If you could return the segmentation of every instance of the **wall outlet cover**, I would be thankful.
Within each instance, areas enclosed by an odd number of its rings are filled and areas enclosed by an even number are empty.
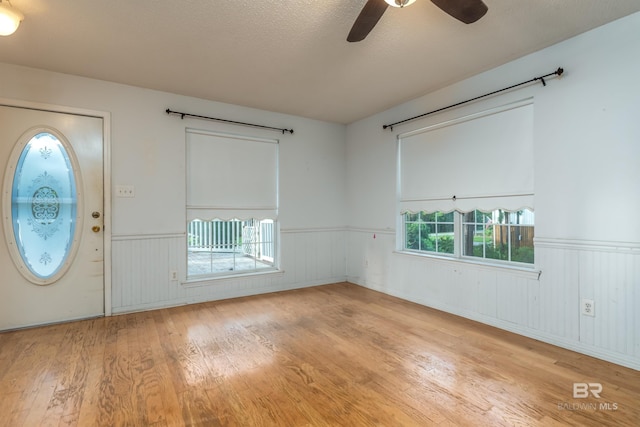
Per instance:
[[[595,317],[595,304],[593,300],[589,299],[582,299],[581,302],[581,314],[588,316]]]

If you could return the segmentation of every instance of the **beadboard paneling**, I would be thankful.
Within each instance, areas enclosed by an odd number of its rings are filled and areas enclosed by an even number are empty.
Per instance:
[[[568,320],[576,329],[575,336],[581,343],[599,350],[627,355],[640,360],[640,337],[637,332],[640,328],[640,310],[634,310],[640,303],[640,245],[616,242],[564,241],[553,239],[541,239],[537,244],[537,253],[546,257],[548,263],[558,270],[553,281],[549,281],[549,286],[556,289],[570,288],[570,298],[564,305],[556,307],[557,311],[565,310],[571,314]],[[595,317],[580,314],[580,304],[582,299],[594,300],[595,306]]]
[[[182,281],[186,276],[186,249],[184,236],[180,234],[155,236],[114,236],[112,247],[113,268],[112,295],[113,313],[121,313],[271,292],[344,281],[346,277],[344,229],[300,229],[296,230],[283,230],[281,234],[281,272],[224,278],[204,283],[184,283],[170,280],[170,271],[177,270]]]

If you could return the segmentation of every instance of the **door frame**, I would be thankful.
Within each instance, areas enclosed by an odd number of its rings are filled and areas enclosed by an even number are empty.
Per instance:
[[[103,276],[104,281],[103,285],[104,293],[104,316],[112,316],[112,279],[111,232],[112,223],[111,202],[111,113],[102,111],[51,104],[19,100],[0,97],[0,105],[2,106],[44,111],[49,112],[94,117],[102,119],[103,123],[102,133],[103,137],[103,250],[103,263],[104,267]]]

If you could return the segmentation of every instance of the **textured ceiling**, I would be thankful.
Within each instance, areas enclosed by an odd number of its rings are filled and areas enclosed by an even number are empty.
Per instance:
[[[577,34],[640,10],[640,0],[484,0],[489,8],[488,14],[475,24],[464,25],[445,14],[428,0],[420,0],[405,9],[389,8],[378,24],[363,42],[346,43],[346,37],[365,0],[10,0],[27,17],[14,36],[0,38],[0,61],[127,84],[213,100],[340,123],[349,123],[558,42]]]

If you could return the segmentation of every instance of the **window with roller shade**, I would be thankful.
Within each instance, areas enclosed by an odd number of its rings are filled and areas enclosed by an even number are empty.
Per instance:
[[[202,278],[240,273],[249,273],[272,270],[277,267],[278,157],[278,140],[273,140],[188,129],[186,137],[187,151],[187,222],[188,278]]]
[[[447,256],[495,262],[493,261],[533,264],[533,210],[534,206],[533,155],[533,100],[525,100],[400,135],[398,145],[398,203],[402,220],[401,250],[443,254]],[[431,218],[449,218],[447,226],[436,227]],[[503,240],[488,240],[487,234],[495,232]],[[492,228],[483,223],[488,217],[493,221]],[[484,235],[478,231],[481,226],[485,228]],[[516,222],[526,220],[526,224]]]

